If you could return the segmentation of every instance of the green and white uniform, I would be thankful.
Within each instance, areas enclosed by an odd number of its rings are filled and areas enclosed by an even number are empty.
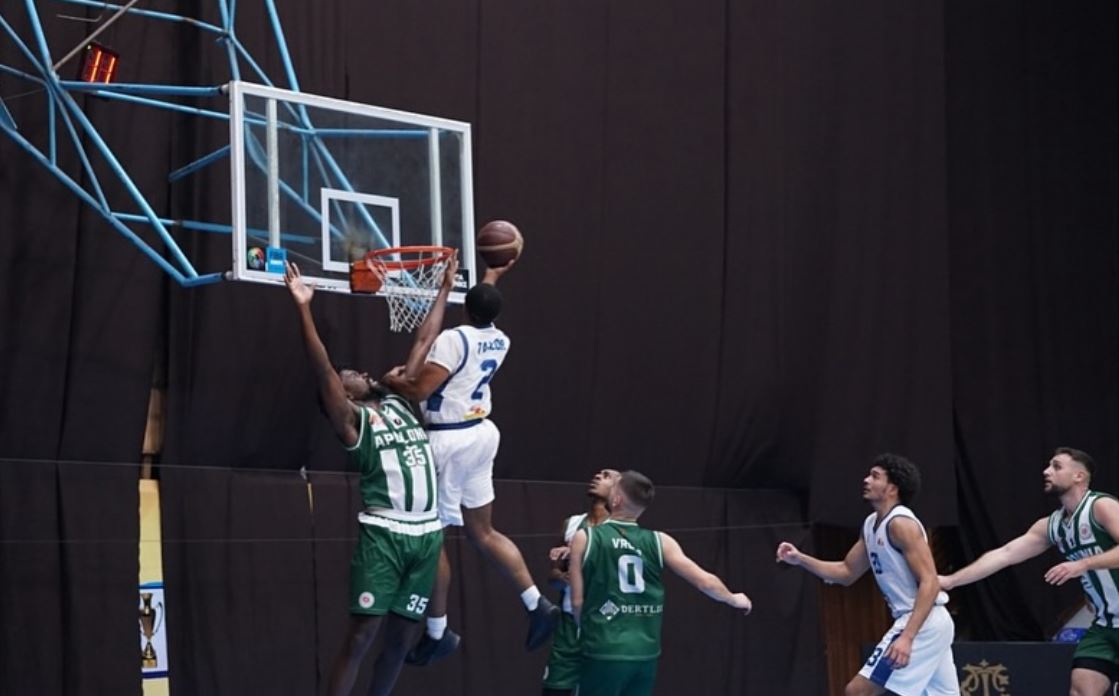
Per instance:
[[[1089,570],[1079,578],[1088,599],[1095,609],[1095,620],[1078,646],[1074,657],[1104,660],[1119,665],[1119,569]],[[1054,511],[1048,519],[1048,539],[1068,561],[1075,561],[1104,553],[1116,545],[1116,541],[1095,519],[1092,509],[1096,501],[1111,496],[1089,490],[1073,512],[1067,516],[1062,508]]]
[[[551,652],[543,677],[543,688],[553,690],[573,690],[578,686],[581,657],[578,628],[575,623],[572,611],[570,586],[564,586],[561,602],[562,613],[553,637]],[[585,513],[569,517],[565,520],[563,537],[565,544],[569,544],[575,533],[590,526],[588,515]]]
[[[383,616],[389,611],[416,620],[423,616],[434,580],[443,538],[442,526],[438,519],[434,461],[423,426],[402,398],[391,395],[384,398],[377,408],[367,405],[359,406],[359,434],[357,443],[348,449],[360,475],[360,488],[364,511],[358,515],[360,533],[351,564],[351,613]]]
[[[598,526],[586,529],[588,540],[583,562],[584,601],[581,618],[582,665],[578,692],[579,696],[642,696],[652,693],[657,661],[661,651],[661,632],[664,598],[662,575],[664,563],[659,533],[642,528],[634,522],[607,520]]]

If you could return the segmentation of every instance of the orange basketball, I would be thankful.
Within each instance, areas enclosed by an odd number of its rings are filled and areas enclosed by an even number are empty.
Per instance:
[[[506,265],[520,256],[524,246],[523,238],[517,227],[513,223],[503,220],[497,220],[486,223],[479,231],[476,238],[476,249],[488,267],[499,268]]]

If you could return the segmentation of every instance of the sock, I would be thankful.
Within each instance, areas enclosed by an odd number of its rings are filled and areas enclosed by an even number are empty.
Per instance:
[[[520,597],[525,606],[528,611],[534,611],[537,607],[541,594],[537,587],[534,585],[521,593]]]
[[[445,615],[440,617],[430,617],[426,619],[427,634],[434,640],[438,640],[442,638],[447,627],[447,617]]]

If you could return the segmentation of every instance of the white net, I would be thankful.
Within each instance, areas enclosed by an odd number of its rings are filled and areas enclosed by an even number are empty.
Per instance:
[[[380,293],[386,299],[389,308],[390,330],[394,332],[412,332],[422,323],[433,305],[443,278],[443,273],[449,259],[449,249],[434,247],[418,252],[411,251],[373,258],[372,263],[384,280]]]

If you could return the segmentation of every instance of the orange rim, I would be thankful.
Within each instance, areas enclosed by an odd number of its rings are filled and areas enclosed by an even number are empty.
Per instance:
[[[396,247],[374,250],[367,253],[365,258],[388,269],[399,270],[410,270],[424,266],[429,266],[442,261],[448,260],[455,251],[451,248],[442,246],[426,245]],[[432,254],[425,258],[394,260],[381,258],[396,254]]]

